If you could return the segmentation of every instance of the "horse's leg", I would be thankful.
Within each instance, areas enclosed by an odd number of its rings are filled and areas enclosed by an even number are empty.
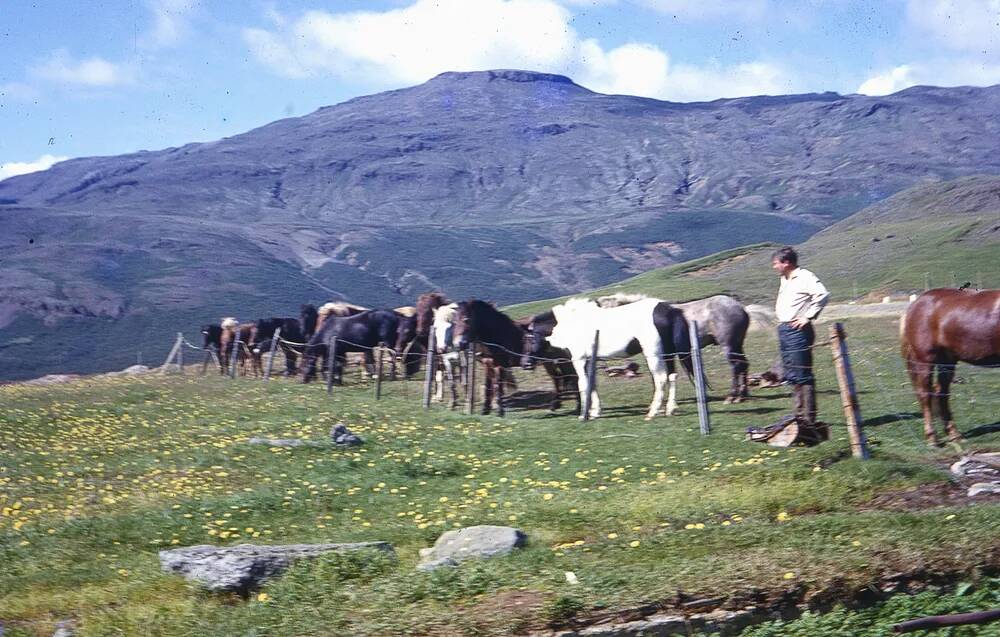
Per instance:
[[[562,364],[561,369],[561,376],[563,384],[563,391],[570,393],[574,396],[576,404],[574,409],[573,414],[578,414],[582,413],[581,395],[579,391],[579,375],[575,368],[571,369],[572,365]]]
[[[668,379],[665,362],[663,358],[656,354],[646,356],[647,364],[649,368],[653,379],[654,387],[654,394],[647,413],[645,420],[652,420],[659,410],[663,403],[664,391],[663,393],[664,386]],[[673,412],[668,411],[668,415]]]
[[[505,407],[504,402],[505,396],[504,392],[507,379],[507,368],[503,367],[499,367],[496,376],[496,389],[497,415],[501,417],[505,416]]]
[[[934,426],[932,408],[932,380],[933,364],[921,361],[907,359],[907,367],[911,382],[921,406],[924,422],[924,435],[929,445],[939,446]]]
[[[955,373],[956,362],[949,361],[937,364],[937,374],[938,388],[937,397],[940,414],[945,423],[949,441],[959,442],[965,439],[957,428],[955,424],[950,406],[950,386],[954,377]]]
[[[436,358],[435,365],[435,380],[436,386],[433,399],[436,401],[443,401],[444,393],[444,384],[443,384],[447,363],[443,360],[443,356],[441,356]]]
[[[448,409],[453,410],[457,408],[458,398],[457,386],[458,382],[456,369],[458,369],[457,360],[449,355],[444,360],[447,374],[446,374],[448,382],[450,388],[451,398]]]
[[[490,359],[483,358],[484,374],[484,396],[483,405],[481,411],[482,415],[489,415],[492,409],[494,377],[496,371]]]
[[[724,351],[727,359],[731,367],[732,375],[732,381],[731,390],[724,403],[737,403],[742,402],[743,398],[748,397],[748,393],[746,375],[748,366],[744,353],[733,348],[724,347]]]
[[[675,370],[674,358],[668,358],[665,362],[667,370],[668,392],[665,410],[665,414],[670,416],[676,413],[678,407],[676,397],[677,374]]]
[[[592,390],[589,384],[589,377],[587,372],[585,359],[573,359],[573,365],[579,378],[578,387],[578,403],[580,406],[579,419],[584,420],[584,415],[582,405],[586,404],[585,395]],[[594,412],[591,408],[591,414]]]

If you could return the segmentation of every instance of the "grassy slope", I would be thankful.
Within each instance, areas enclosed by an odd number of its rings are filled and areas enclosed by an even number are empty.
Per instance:
[[[931,288],[969,284],[1000,288],[1000,177],[970,177],[915,187],[861,211],[821,231],[799,247],[803,265],[816,272],[832,292],[835,301],[923,290],[929,282]],[[641,292],[671,300],[684,300],[719,293],[733,294],[746,302],[771,302],[777,286],[768,262],[776,245],[759,244],[720,253],[678,265],[651,271],[596,291],[601,294],[616,291]],[[545,300],[509,307],[512,314],[527,315],[546,309],[559,300]]]
[[[606,418],[586,424],[539,410],[518,411],[506,419],[418,410],[419,383],[389,383],[382,402],[371,401],[371,386],[346,386],[327,398],[321,386],[188,377],[95,380],[54,387],[0,386],[0,466],[0,618],[9,634],[50,634],[53,621],[74,617],[85,635],[509,634],[577,613],[582,616],[672,598],[679,589],[694,595],[728,596],[755,588],[775,594],[801,585],[813,590],[839,580],[859,586],[883,573],[926,567],[930,572],[966,572],[995,563],[1000,507],[987,504],[898,512],[859,509],[875,492],[949,480],[944,467],[955,452],[925,450],[894,344],[894,321],[867,319],[848,322],[863,411],[878,443],[873,460],[863,464],[843,457],[847,444],[840,426],[833,441],[813,449],[774,450],[741,440],[745,426],[770,422],[788,408],[787,392],[772,389],[746,405],[713,404],[713,435],[700,437],[689,385],[680,386],[682,414],[648,423],[641,419],[650,393],[647,379],[601,381]],[[267,600],[242,601],[203,594],[159,571],[156,552],[167,545],[348,541],[376,539],[394,542],[399,562],[329,559],[299,566],[266,587]],[[515,524],[529,533],[529,547],[507,558],[426,575],[412,571],[419,551],[447,528],[479,523]],[[966,369],[954,401],[964,430],[996,422],[1000,376]],[[369,441],[355,452],[324,447],[272,450],[245,444],[254,435],[323,439],[330,425],[341,420]],[[842,422],[828,357],[819,354],[820,412],[836,425]],[[747,349],[753,360],[768,360],[775,348],[771,335],[756,333]],[[974,431],[970,448],[998,447],[1000,432],[985,426]],[[725,387],[725,366],[714,350],[707,362],[714,388]],[[522,377],[521,390],[546,389],[541,373]],[[564,572],[574,571],[581,584],[568,586]]]

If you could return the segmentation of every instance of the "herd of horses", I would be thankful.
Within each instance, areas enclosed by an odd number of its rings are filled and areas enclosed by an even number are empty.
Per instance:
[[[565,398],[575,397],[577,415],[589,392],[590,418],[601,416],[601,401],[588,379],[587,366],[595,351],[597,357],[644,355],[653,380],[654,395],[645,417],[649,421],[663,408],[667,416],[676,411],[676,363],[680,363],[690,379],[693,375],[689,322],[696,321],[700,346],[719,345],[730,364],[732,383],[725,402],[740,402],[748,397],[748,361],[743,348],[751,319],[740,301],[722,294],[678,305],[641,295],[618,294],[597,299],[573,298],[542,313],[516,321],[485,300],[472,300],[454,303],[438,291],[421,295],[415,305],[391,309],[370,309],[339,301],[321,306],[303,305],[299,318],[265,318],[242,324],[231,318],[203,327],[204,347],[218,352],[220,373],[229,373],[228,365],[237,364],[255,374],[260,374],[262,353],[279,329],[287,376],[301,374],[303,383],[312,381],[320,370],[329,370],[334,384],[341,381],[347,353],[359,352],[370,367],[376,347],[389,346],[408,378],[418,372],[426,350],[434,346],[440,366],[435,372],[438,399],[443,399],[444,384],[451,384],[451,406],[455,408],[463,358],[460,353],[472,350],[484,368],[482,414],[505,412],[507,388],[513,384],[513,368],[532,369],[540,364],[552,379],[554,391],[550,409],[558,409]],[[933,289],[917,297],[899,323],[902,354],[923,413],[925,435],[931,444],[938,444],[933,422],[934,412],[939,412],[951,440],[961,439],[949,405],[950,387],[958,361],[980,366],[1000,366],[1000,291]],[[329,359],[329,344],[337,342],[334,359]]]
[[[662,407],[665,386],[669,384],[665,414],[676,411],[676,363],[680,363],[689,376],[693,373],[690,354],[689,320],[697,320],[701,346],[716,344],[723,349],[732,368],[732,386],[726,402],[739,402],[748,397],[748,364],[743,345],[751,320],[739,300],[722,295],[678,305],[640,295],[613,295],[595,300],[576,298],[543,313],[515,321],[488,301],[474,300],[453,303],[438,291],[420,295],[415,305],[389,309],[371,309],[336,301],[319,307],[303,304],[299,317],[273,317],[242,324],[232,317],[202,328],[205,349],[217,351],[220,372],[228,375],[230,364],[239,365],[246,373],[261,374],[261,357],[280,328],[279,345],[284,354],[287,376],[301,374],[303,383],[314,380],[318,371],[331,373],[333,383],[340,384],[348,353],[361,353],[370,367],[375,349],[383,344],[393,350],[393,365],[398,359],[407,378],[418,372],[427,348],[434,347],[439,362],[436,397],[442,400],[445,384],[451,386],[451,407],[457,405],[457,385],[462,375],[462,352],[472,349],[484,368],[482,414],[505,414],[507,388],[513,385],[513,369],[543,367],[552,379],[554,391],[550,409],[559,409],[566,398],[576,398],[574,413],[580,414],[583,397],[590,393],[590,417],[599,417],[601,406],[596,387],[590,387],[586,367],[592,354],[595,330],[599,330],[598,357],[644,354],[654,381],[654,397],[646,416],[651,420]],[[335,357],[329,359],[329,346],[336,339]]]

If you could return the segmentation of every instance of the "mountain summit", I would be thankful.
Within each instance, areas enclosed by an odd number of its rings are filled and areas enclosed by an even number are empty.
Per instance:
[[[755,97],[687,104],[592,92],[563,76],[515,70],[441,74],[419,86],[362,97],[212,142],[111,157],[80,158],[0,182],[0,325],[20,339],[38,333],[40,320],[53,331],[86,329],[108,336],[157,325],[174,330],[224,315],[292,314],[300,302],[346,297],[368,305],[403,305],[427,289],[440,288],[455,297],[479,296],[506,303],[598,286],[646,269],[759,240],[795,242],[852,213],[914,184],[972,174],[999,174],[1000,88],[914,88],[887,97],[823,94]]]

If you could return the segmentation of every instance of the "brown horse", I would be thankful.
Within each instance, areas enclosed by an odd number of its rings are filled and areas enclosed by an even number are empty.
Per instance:
[[[1000,290],[976,292],[952,289],[934,289],[924,293],[911,304],[900,323],[901,349],[915,391],[923,411],[925,436],[930,444],[938,445],[934,426],[932,409],[935,396],[940,417],[945,421],[950,440],[962,440],[961,435],[954,422],[949,403],[949,392],[957,362],[963,362],[979,366],[1000,366]],[[937,370],[936,387],[934,381],[934,370]]]

